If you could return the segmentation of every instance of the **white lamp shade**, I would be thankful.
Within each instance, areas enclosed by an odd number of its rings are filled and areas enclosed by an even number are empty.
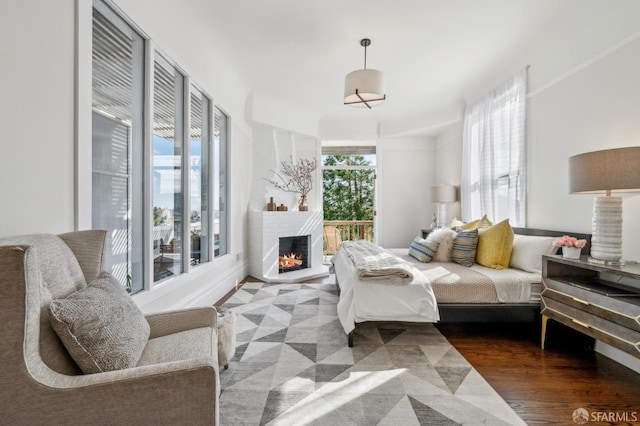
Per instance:
[[[431,187],[431,202],[441,203],[456,202],[456,187],[452,185],[439,185]]]
[[[384,74],[380,71],[373,69],[361,69],[348,73],[345,78],[344,103],[356,107],[361,107],[363,108],[376,106],[382,104],[385,100],[385,95]]]

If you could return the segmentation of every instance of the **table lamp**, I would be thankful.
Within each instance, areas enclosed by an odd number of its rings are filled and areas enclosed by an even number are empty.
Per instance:
[[[606,195],[594,198],[593,209],[592,234],[590,260],[597,263],[616,264],[621,264],[622,252],[622,197],[611,196],[611,192],[628,192],[640,190],[640,147],[628,147],[590,152],[569,157],[569,193],[602,193]]]
[[[456,187],[452,185],[437,185],[431,187],[431,198],[432,202],[437,203],[436,218],[436,227],[440,228],[445,226],[446,214],[446,203],[457,201],[456,194]]]

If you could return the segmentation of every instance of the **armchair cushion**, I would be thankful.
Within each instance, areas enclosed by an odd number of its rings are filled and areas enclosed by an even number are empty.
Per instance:
[[[52,327],[58,335],[71,356],[85,374],[117,370],[136,366],[149,338],[150,328],[146,319],[119,282],[108,273],[103,273],[85,288],[77,291],[65,298],[52,300],[49,306]]]
[[[217,358],[217,353],[212,349],[217,348],[217,341],[215,331],[210,327],[202,327],[155,338],[149,340],[138,362],[138,366],[150,365],[178,361],[188,359]]]

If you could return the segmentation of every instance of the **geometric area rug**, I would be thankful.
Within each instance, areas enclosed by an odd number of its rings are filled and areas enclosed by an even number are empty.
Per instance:
[[[432,324],[424,324],[393,322],[359,324],[354,334],[354,347],[350,349],[336,313],[338,295],[334,284],[287,284],[245,283],[221,308],[235,312],[237,349],[227,371],[221,368],[220,425],[404,425],[525,425],[508,405]]]

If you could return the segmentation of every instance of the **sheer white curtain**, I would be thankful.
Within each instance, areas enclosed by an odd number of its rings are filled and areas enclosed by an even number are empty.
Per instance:
[[[526,192],[525,102],[526,98],[526,69],[523,70],[479,101],[466,108],[463,137],[463,163],[461,181],[461,203],[463,220],[474,220],[486,214],[494,223],[509,218],[511,226],[525,226]]]

